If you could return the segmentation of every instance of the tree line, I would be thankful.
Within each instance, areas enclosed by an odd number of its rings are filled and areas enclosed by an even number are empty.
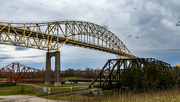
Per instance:
[[[77,77],[90,78],[94,78],[99,74],[100,70],[98,69],[93,69],[88,67],[87,66],[85,70],[78,69],[74,69],[70,68],[65,70],[66,71],[62,71],[63,78],[64,77]]]
[[[152,64],[150,63],[147,67],[141,68],[128,68],[124,71],[123,71],[121,75],[122,75],[121,80],[121,86],[122,88],[126,88],[130,91],[143,91],[158,90],[162,90],[176,88],[180,88],[180,68],[176,67],[170,68],[166,70],[164,70],[159,66],[161,65],[156,66],[158,65]]]
[[[139,91],[137,92],[156,90],[163,90],[175,88],[180,88],[180,68],[178,67],[174,67],[166,69],[167,70],[162,69],[160,65],[157,65],[150,63],[146,67],[142,68],[137,67],[129,68],[126,69],[121,72],[121,77],[120,81],[121,87],[130,91]],[[93,79],[99,74],[100,70],[101,69],[92,69],[87,67],[85,70],[75,69],[69,68],[62,72],[63,77],[78,77],[91,78]]]

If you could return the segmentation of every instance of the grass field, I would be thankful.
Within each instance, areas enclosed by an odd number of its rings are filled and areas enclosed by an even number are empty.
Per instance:
[[[105,95],[99,96],[94,96],[87,94],[72,93],[57,95],[52,95],[44,97],[45,98],[47,98],[57,100],[75,101],[94,102],[180,102],[180,90],[178,89],[174,90],[171,90],[155,92],[143,93],[134,93],[124,94],[112,93],[112,91],[108,91],[104,90],[103,93]],[[17,85],[15,86],[1,87],[0,90],[0,95],[41,95],[43,91],[42,88],[37,88],[33,86],[29,85],[23,85],[23,93],[21,89],[22,87],[22,85]],[[60,92],[65,91],[69,91],[71,90],[70,86],[72,85],[70,84],[62,84],[62,86],[60,87],[52,87],[51,92],[52,93]],[[87,87],[90,84],[86,83],[81,83],[77,84],[74,84],[73,90]],[[79,86],[80,87],[75,87],[75,86]],[[2,99],[0,99],[0,100],[4,100]]]
[[[35,88],[34,86],[26,85],[17,85],[15,86],[10,86],[4,87],[0,87],[0,90],[18,90],[22,88],[22,87],[26,89],[30,89]]]
[[[180,102],[180,91],[178,90],[169,90],[167,91],[154,92],[146,93],[141,93],[137,94],[133,93],[125,94],[114,94],[110,93],[105,95],[99,96],[86,95],[74,94],[75,93],[70,94],[56,95],[50,96],[49,95],[49,99],[59,100],[74,101],[91,102]],[[48,97],[44,97],[44,98],[48,98]]]
[[[89,82],[85,82],[87,83],[77,83],[69,84],[71,83],[67,84],[60,84],[62,85],[58,87],[65,87],[78,86],[82,86],[87,88],[87,86],[88,88],[91,83]],[[43,86],[45,85],[39,84],[35,84],[38,86],[44,87]],[[98,83],[93,84],[96,85],[98,85]],[[53,87],[55,86],[50,86]]]
[[[72,93],[57,95],[52,95],[44,97],[45,98],[47,98],[57,100],[75,101],[92,102],[180,102],[180,90],[178,89],[174,90],[171,90],[155,92],[143,93],[134,93],[122,94],[114,93],[111,91],[104,90],[102,96],[93,96],[88,94]],[[3,95],[42,95],[43,93],[43,92],[42,88],[37,88],[33,86],[29,85],[23,85],[23,93],[22,90],[22,85],[15,85],[17,86],[0,87],[0,93],[1,97]],[[70,91],[71,89],[71,84],[62,84],[62,86],[60,87],[52,87],[51,92],[52,93],[60,92],[65,91]],[[79,83],[77,84],[72,84],[73,88],[73,90],[83,88],[87,88],[88,85],[89,87],[89,83]],[[42,86],[44,85],[40,85],[38,86]],[[0,99],[0,100],[4,100],[2,99]],[[75,87],[78,86],[80,87]]]
[[[99,99],[100,101],[115,102],[115,101],[118,102],[180,102],[180,90],[168,90],[168,91],[152,92],[148,93],[134,94],[133,93],[121,95],[108,96],[107,95],[105,99],[105,97],[100,97]]]
[[[43,93],[43,88],[39,88],[29,85],[18,85],[14,86],[10,86],[4,87],[0,87],[0,93],[1,97],[3,95],[42,95]],[[63,86],[57,87],[50,86],[51,88],[51,93],[55,93],[65,91],[70,91],[71,89],[71,85],[69,84],[63,84]],[[74,87],[74,84],[72,90],[80,89],[83,88],[87,88],[87,86],[85,83],[84,86],[81,84],[76,84]],[[37,85],[42,87],[45,85]],[[81,87],[75,87],[79,85]],[[23,91],[22,89],[23,86]]]
[[[32,93],[32,91],[36,90],[34,91],[39,91],[41,90],[33,86],[29,85],[17,85],[15,86],[10,86],[4,87],[0,87],[0,93],[1,97],[3,95],[11,95],[24,94],[28,94]]]
[[[0,100],[5,100],[2,98],[0,98]]]
[[[64,80],[95,80],[93,78],[89,78],[77,77],[63,77]]]

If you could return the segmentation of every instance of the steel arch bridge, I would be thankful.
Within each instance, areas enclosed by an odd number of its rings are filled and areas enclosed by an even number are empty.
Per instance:
[[[119,56],[127,58],[136,58],[128,49],[122,41],[115,35],[110,31],[96,24],[90,23],[91,22],[75,21],[54,21],[54,22],[26,23],[6,22],[0,22],[0,44],[7,44],[31,48],[35,48],[48,51],[57,50],[64,44],[71,44],[71,45],[83,47],[102,51],[107,52],[118,55]]]

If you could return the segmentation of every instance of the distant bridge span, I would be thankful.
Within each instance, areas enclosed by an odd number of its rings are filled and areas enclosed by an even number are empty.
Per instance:
[[[54,21],[56,22],[51,22],[35,23],[37,22],[31,23],[24,23],[0,22],[0,43],[3,44],[7,44],[25,47],[31,48],[35,48],[48,51],[57,50],[64,44],[69,44],[77,46],[103,51],[118,55],[123,57],[130,58],[136,58],[128,49],[121,40],[110,31],[98,25],[89,22],[77,21]]]

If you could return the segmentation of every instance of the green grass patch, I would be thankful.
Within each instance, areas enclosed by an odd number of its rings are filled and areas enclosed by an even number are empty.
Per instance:
[[[16,92],[16,94],[21,95],[42,95],[43,93],[43,89],[41,88],[37,89],[27,90],[23,90],[25,91],[23,92],[20,90]]]
[[[112,90],[103,90],[102,93],[104,95],[111,95],[112,94]]]
[[[54,93],[66,91],[71,91],[71,88],[53,88],[52,86],[51,93]],[[83,87],[73,87],[72,90],[75,90],[85,88]]]
[[[21,84],[14,86],[0,87],[0,95],[4,96],[5,94],[5,96],[10,95],[41,95],[43,94],[43,90],[42,88],[38,88],[30,85],[19,85]],[[52,87],[51,92],[51,93],[55,93],[65,91],[71,91],[71,87],[72,85],[72,90],[80,89],[82,88],[86,88],[88,87],[90,83],[79,83],[75,84],[61,84],[63,85],[59,87],[49,86]],[[38,86],[44,87],[43,86],[45,85],[39,84],[35,84]],[[23,86],[23,91],[22,89]],[[78,86],[80,87],[77,87]],[[65,88],[66,87],[68,88]]]
[[[62,84],[61,87],[65,87],[78,86],[89,86],[91,84],[89,83],[76,83],[72,84]]]
[[[6,92],[0,92],[0,96],[5,96],[10,95],[14,95],[14,91],[8,91]]]
[[[37,86],[39,86],[42,87],[46,85],[42,84],[35,84]]]
[[[0,100],[5,100],[2,98],[0,98]]]
[[[26,85],[15,85],[17,86],[12,86],[0,87],[0,90],[18,90],[22,88],[23,86],[24,89],[28,89],[35,88],[34,86]]]
[[[89,78],[79,77],[64,77],[63,80],[95,80],[93,78]]]
[[[4,96],[11,95],[42,95],[43,93],[43,89],[41,88],[36,88],[32,87],[34,88],[27,87],[29,88],[23,87],[23,91],[21,88],[17,90],[17,89],[12,91],[8,90],[4,90],[0,91],[0,95]],[[55,93],[65,91],[71,91],[71,90],[70,86],[69,88],[53,87],[51,89],[51,93]],[[83,88],[85,87],[73,87],[72,90],[74,90]]]
[[[51,93],[53,93],[65,91],[70,91],[72,89],[68,88],[52,88],[51,91]]]
[[[38,88],[34,89],[35,88],[31,89],[24,89],[23,91],[21,90],[7,91],[0,92],[1,97],[2,96],[13,95],[41,95],[43,91],[42,89],[36,89]]]
[[[61,86],[56,86],[52,85],[50,86],[46,86],[42,84],[34,84],[41,87],[70,87],[71,85],[74,86],[89,86],[91,84],[89,83],[74,83],[72,84],[68,83],[66,84],[61,84]]]
[[[47,87],[68,87],[74,86],[72,87],[76,86],[74,87],[78,86],[82,86],[87,88],[87,86],[88,88],[91,83],[90,82],[86,82],[84,83],[75,83],[71,84],[69,83],[65,84],[61,84],[61,86],[54,86],[52,85]],[[41,84],[36,84],[38,86],[45,87],[47,86],[45,86]],[[94,85],[99,85],[95,83]]]
[[[0,87],[0,95],[26,95],[24,94],[29,95],[35,95],[42,94],[42,89],[39,89],[33,86],[29,85],[18,85],[14,86],[10,86],[4,87]]]

